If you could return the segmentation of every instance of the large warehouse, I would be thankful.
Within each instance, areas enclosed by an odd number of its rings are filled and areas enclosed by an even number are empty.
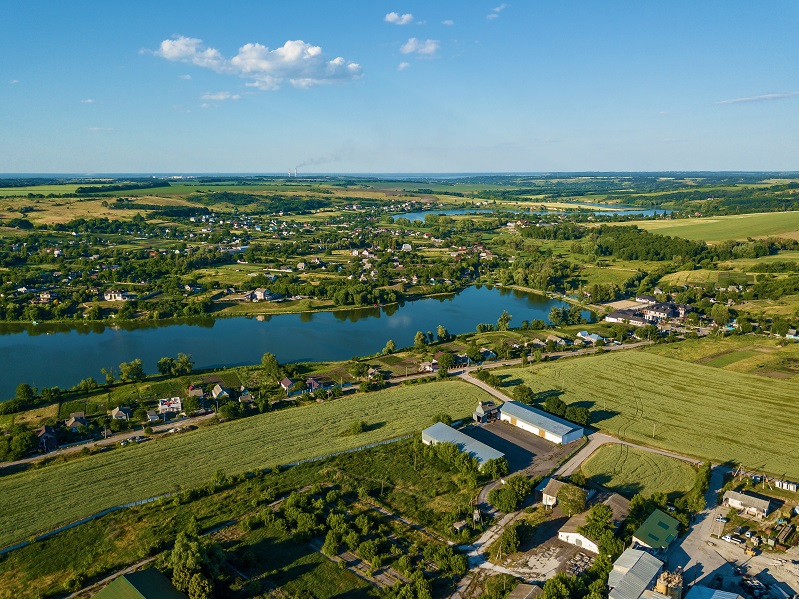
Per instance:
[[[524,430],[542,437],[554,443],[561,444],[566,444],[579,439],[585,434],[583,428],[572,423],[530,406],[513,401],[507,401],[500,406],[500,420],[505,421]]]
[[[443,423],[439,422],[422,431],[422,442],[429,445],[448,442],[456,444],[462,452],[470,454],[477,459],[480,467],[491,460],[505,457],[503,453],[483,443],[478,441],[459,431]]]

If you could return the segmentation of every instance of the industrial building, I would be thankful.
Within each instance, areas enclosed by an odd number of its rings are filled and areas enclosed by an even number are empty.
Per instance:
[[[542,437],[554,443],[561,444],[566,444],[579,439],[585,434],[582,427],[527,405],[512,401],[506,401],[500,408],[500,420],[507,422],[524,430]]]
[[[441,422],[439,422],[422,431],[422,440],[424,444],[433,445],[440,443],[453,443],[457,445],[461,452],[467,453],[476,458],[481,468],[486,462],[505,457],[503,453],[483,443],[478,441],[459,431]]]
[[[661,550],[667,549],[671,542],[677,538],[679,522],[674,518],[657,509],[652,512],[652,513],[634,533],[632,539],[632,547],[635,548],[641,547],[650,549]]]
[[[639,599],[647,589],[652,588],[663,567],[663,562],[645,551],[627,548],[614,563],[608,578],[609,590],[608,599]]]
[[[765,518],[768,514],[770,510],[770,502],[768,499],[757,497],[743,493],[732,491],[726,491],[723,498],[723,503],[728,506],[743,511],[748,514],[753,515],[759,518]]]
[[[586,525],[587,521],[588,511],[571,517],[558,531],[558,538],[563,541],[584,549],[593,553],[599,553],[598,542],[583,535],[579,529]],[[630,505],[628,500],[617,494],[611,494],[603,503],[612,509],[612,523],[614,530],[627,518],[630,510]]]

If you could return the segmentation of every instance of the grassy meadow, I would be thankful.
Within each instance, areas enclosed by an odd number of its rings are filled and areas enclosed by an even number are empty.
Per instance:
[[[619,444],[606,444],[598,448],[581,466],[582,473],[595,484],[602,485],[629,498],[638,493],[649,495],[656,493],[664,493],[672,497],[690,491],[696,478],[696,470],[686,462],[673,458]]]
[[[101,454],[0,478],[0,546],[5,546],[87,516],[112,506],[208,483],[218,468],[230,474],[274,466],[345,450],[419,431],[430,424],[434,415],[444,412],[457,419],[468,416],[478,401],[490,397],[485,392],[465,382],[453,380],[410,387],[401,387],[320,404],[267,413],[115,450],[107,455]],[[354,421],[367,422],[368,431],[355,436],[343,435]]]
[[[723,463],[744,464],[748,467],[792,478],[799,478],[799,446],[795,441],[794,424],[799,418],[799,404],[795,401],[799,388],[796,382],[737,372],[637,351],[608,353],[591,357],[540,364],[526,369],[510,369],[495,371],[508,384],[525,383],[535,391],[556,393],[568,404],[575,404],[591,408],[594,425],[623,439]]]
[[[783,236],[795,238],[799,233],[799,212],[772,212],[688,219],[642,221],[637,224],[639,228],[665,235],[675,236],[695,240],[703,240],[711,243],[731,239],[746,239],[750,237]]]

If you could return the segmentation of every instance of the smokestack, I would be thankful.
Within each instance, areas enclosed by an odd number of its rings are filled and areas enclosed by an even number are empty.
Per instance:
[[[290,179],[291,175],[291,169],[289,169],[288,172],[288,176]]]
[[[297,175],[297,169],[295,166],[294,172],[294,176],[296,179]]]

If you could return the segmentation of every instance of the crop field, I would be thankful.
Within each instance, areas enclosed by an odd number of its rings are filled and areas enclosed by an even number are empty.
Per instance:
[[[689,363],[640,351],[636,352],[616,352],[585,358],[557,361],[524,369],[509,369],[497,372],[509,383],[525,383],[537,392],[555,392],[567,403],[585,406],[592,410],[593,425],[623,439],[706,459],[719,463],[744,464],[749,468],[791,478],[799,478],[799,446],[796,442],[794,428],[799,416],[799,402],[794,401],[799,391],[799,384],[789,380],[780,380]]]
[[[730,239],[746,239],[750,237],[777,236],[785,236],[794,237],[799,231],[799,212],[776,212],[772,213],[760,213],[714,217],[676,220],[664,220],[642,221],[637,224],[640,228],[661,234],[675,236],[695,240],[703,240],[709,242],[717,242]]]
[[[598,448],[581,466],[582,473],[593,482],[604,486],[629,498],[638,493],[649,495],[656,493],[664,493],[672,497],[683,494],[691,489],[696,477],[696,471],[691,465],[681,460],[633,448],[619,444],[606,444]]]
[[[698,269],[690,271],[680,271],[668,274],[661,280],[675,286],[690,285],[700,285],[708,287],[727,287],[733,284],[745,284],[754,282],[755,277],[742,272],[721,271],[715,270]]]
[[[273,412],[131,446],[112,452],[0,478],[0,546],[5,546],[33,535],[82,518],[112,506],[208,483],[217,469],[233,474],[325,455],[416,432],[429,425],[434,415],[444,412],[456,419],[468,416],[478,401],[490,398],[485,392],[467,383],[455,380],[410,387],[402,387],[309,406]],[[368,430],[358,435],[342,436],[352,423],[360,420],[367,422]]]

